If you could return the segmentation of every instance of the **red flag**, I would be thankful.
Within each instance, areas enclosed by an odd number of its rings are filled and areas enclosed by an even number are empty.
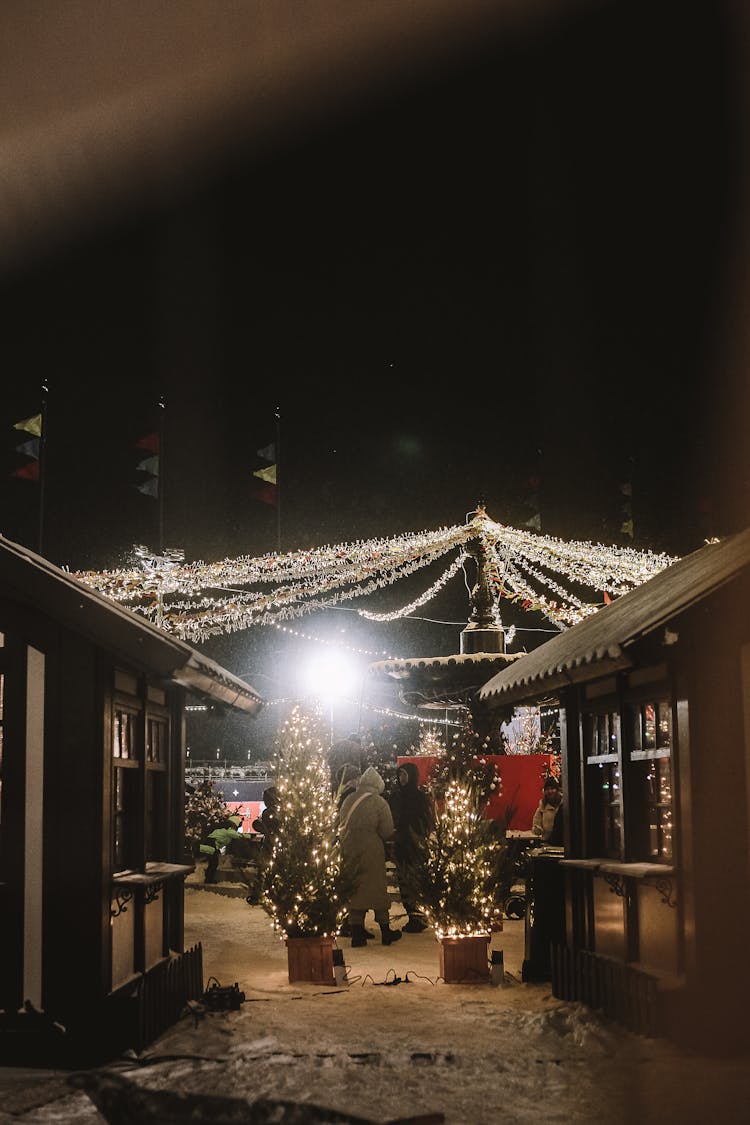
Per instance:
[[[155,454],[159,452],[160,446],[160,440],[159,433],[157,432],[147,435],[136,442],[136,448],[143,449]]]
[[[276,488],[273,484],[251,482],[251,492],[255,499],[268,504],[275,506],[277,502],[276,492]]]
[[[34,460],[14,471],[11,475],[15,477],[28,479],[34,481],[38,481],[40,477],[40,461]]]
[[[604,604],[611,604],[611,599],[607,592],[603,591]]]

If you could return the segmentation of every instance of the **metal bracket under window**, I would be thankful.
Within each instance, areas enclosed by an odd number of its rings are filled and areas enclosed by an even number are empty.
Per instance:
[[[668,878],[654,879],[654,885],[658,893],[662,895],[661,902],[672,908],[676,908],[678,902],[673,898],[674,888],[672,880]]]
[[[606,872],[602,872],[603,877],[610,888],[610,891],[620,897],[624,897],[625,891],[624,880],[620,875]]]
[[[157,883],[150,886],[147,886],[144,891],[144,905],[148,905],[158,899],[160,891],[161,891],[164,883]]]
[[[114,904],[111,908],[110,913],[111,917],[114,918],[127,911],[127,905],[134,897],[133,891],[121,891],[119,890],[115,892],[114,900]]]

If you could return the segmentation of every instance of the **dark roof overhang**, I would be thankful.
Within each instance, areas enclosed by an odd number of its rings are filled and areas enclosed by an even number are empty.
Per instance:
[[[143,618],[100,594],[42,557],[22,546],[0,536],[0,593],[50,617],[109,651],[128,666],[150,673],[156,678],[181,684],[197,696],[256,715],[264,700],[254,688],[184,642],[163,632]]]

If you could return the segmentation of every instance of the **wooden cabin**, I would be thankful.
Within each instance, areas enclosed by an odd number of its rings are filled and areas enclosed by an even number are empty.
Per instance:
[[[31,551],[0,537],[0,986],[0,1057],[32,1063],[49,1059],[89,1060],[132,1047],[139,1050],[179,1016],[187,998],[202,994],[201,948],[185,951],[183,940],[183,881],[193,864],[184,854],[184,706],[187,695],[255,715],[263,703],[253,688],[198,652],[97,593]]]
[[[565,942],[552,949],[552,985],[555,996],[593,1004],[635,1031],[666,1035],[703,1050],[726,1053],[747,1048],[749,1041],[750,974],[747,969],[747,938],[750,928],[750,528],[719,542],[709,543],[603,609],[539,647],[488,681],[478,693],[477,705],[497,714],[518,705],[544,702],[559,705],[565,812],[564,882],[565,886]]]

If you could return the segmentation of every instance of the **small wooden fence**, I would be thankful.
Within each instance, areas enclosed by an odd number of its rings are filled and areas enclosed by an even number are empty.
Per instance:
[[[140,1051],[154,1040],[178,1020],[188,1001],[200,999],[203,994],[203,978],[202,945],[198,943],[190,949],[159,966],[143,978],[139,985],[137,994],[138,1024],[136,1049]]]
[[[595,1009],[630,1031],[651,1037],[660,1034],[657,1001],[657,982],[655,978],[642,971],[584,950],[572,950],[565,946],[553,945],[551,949],[552,991],[557,998],[582,1002]]]

